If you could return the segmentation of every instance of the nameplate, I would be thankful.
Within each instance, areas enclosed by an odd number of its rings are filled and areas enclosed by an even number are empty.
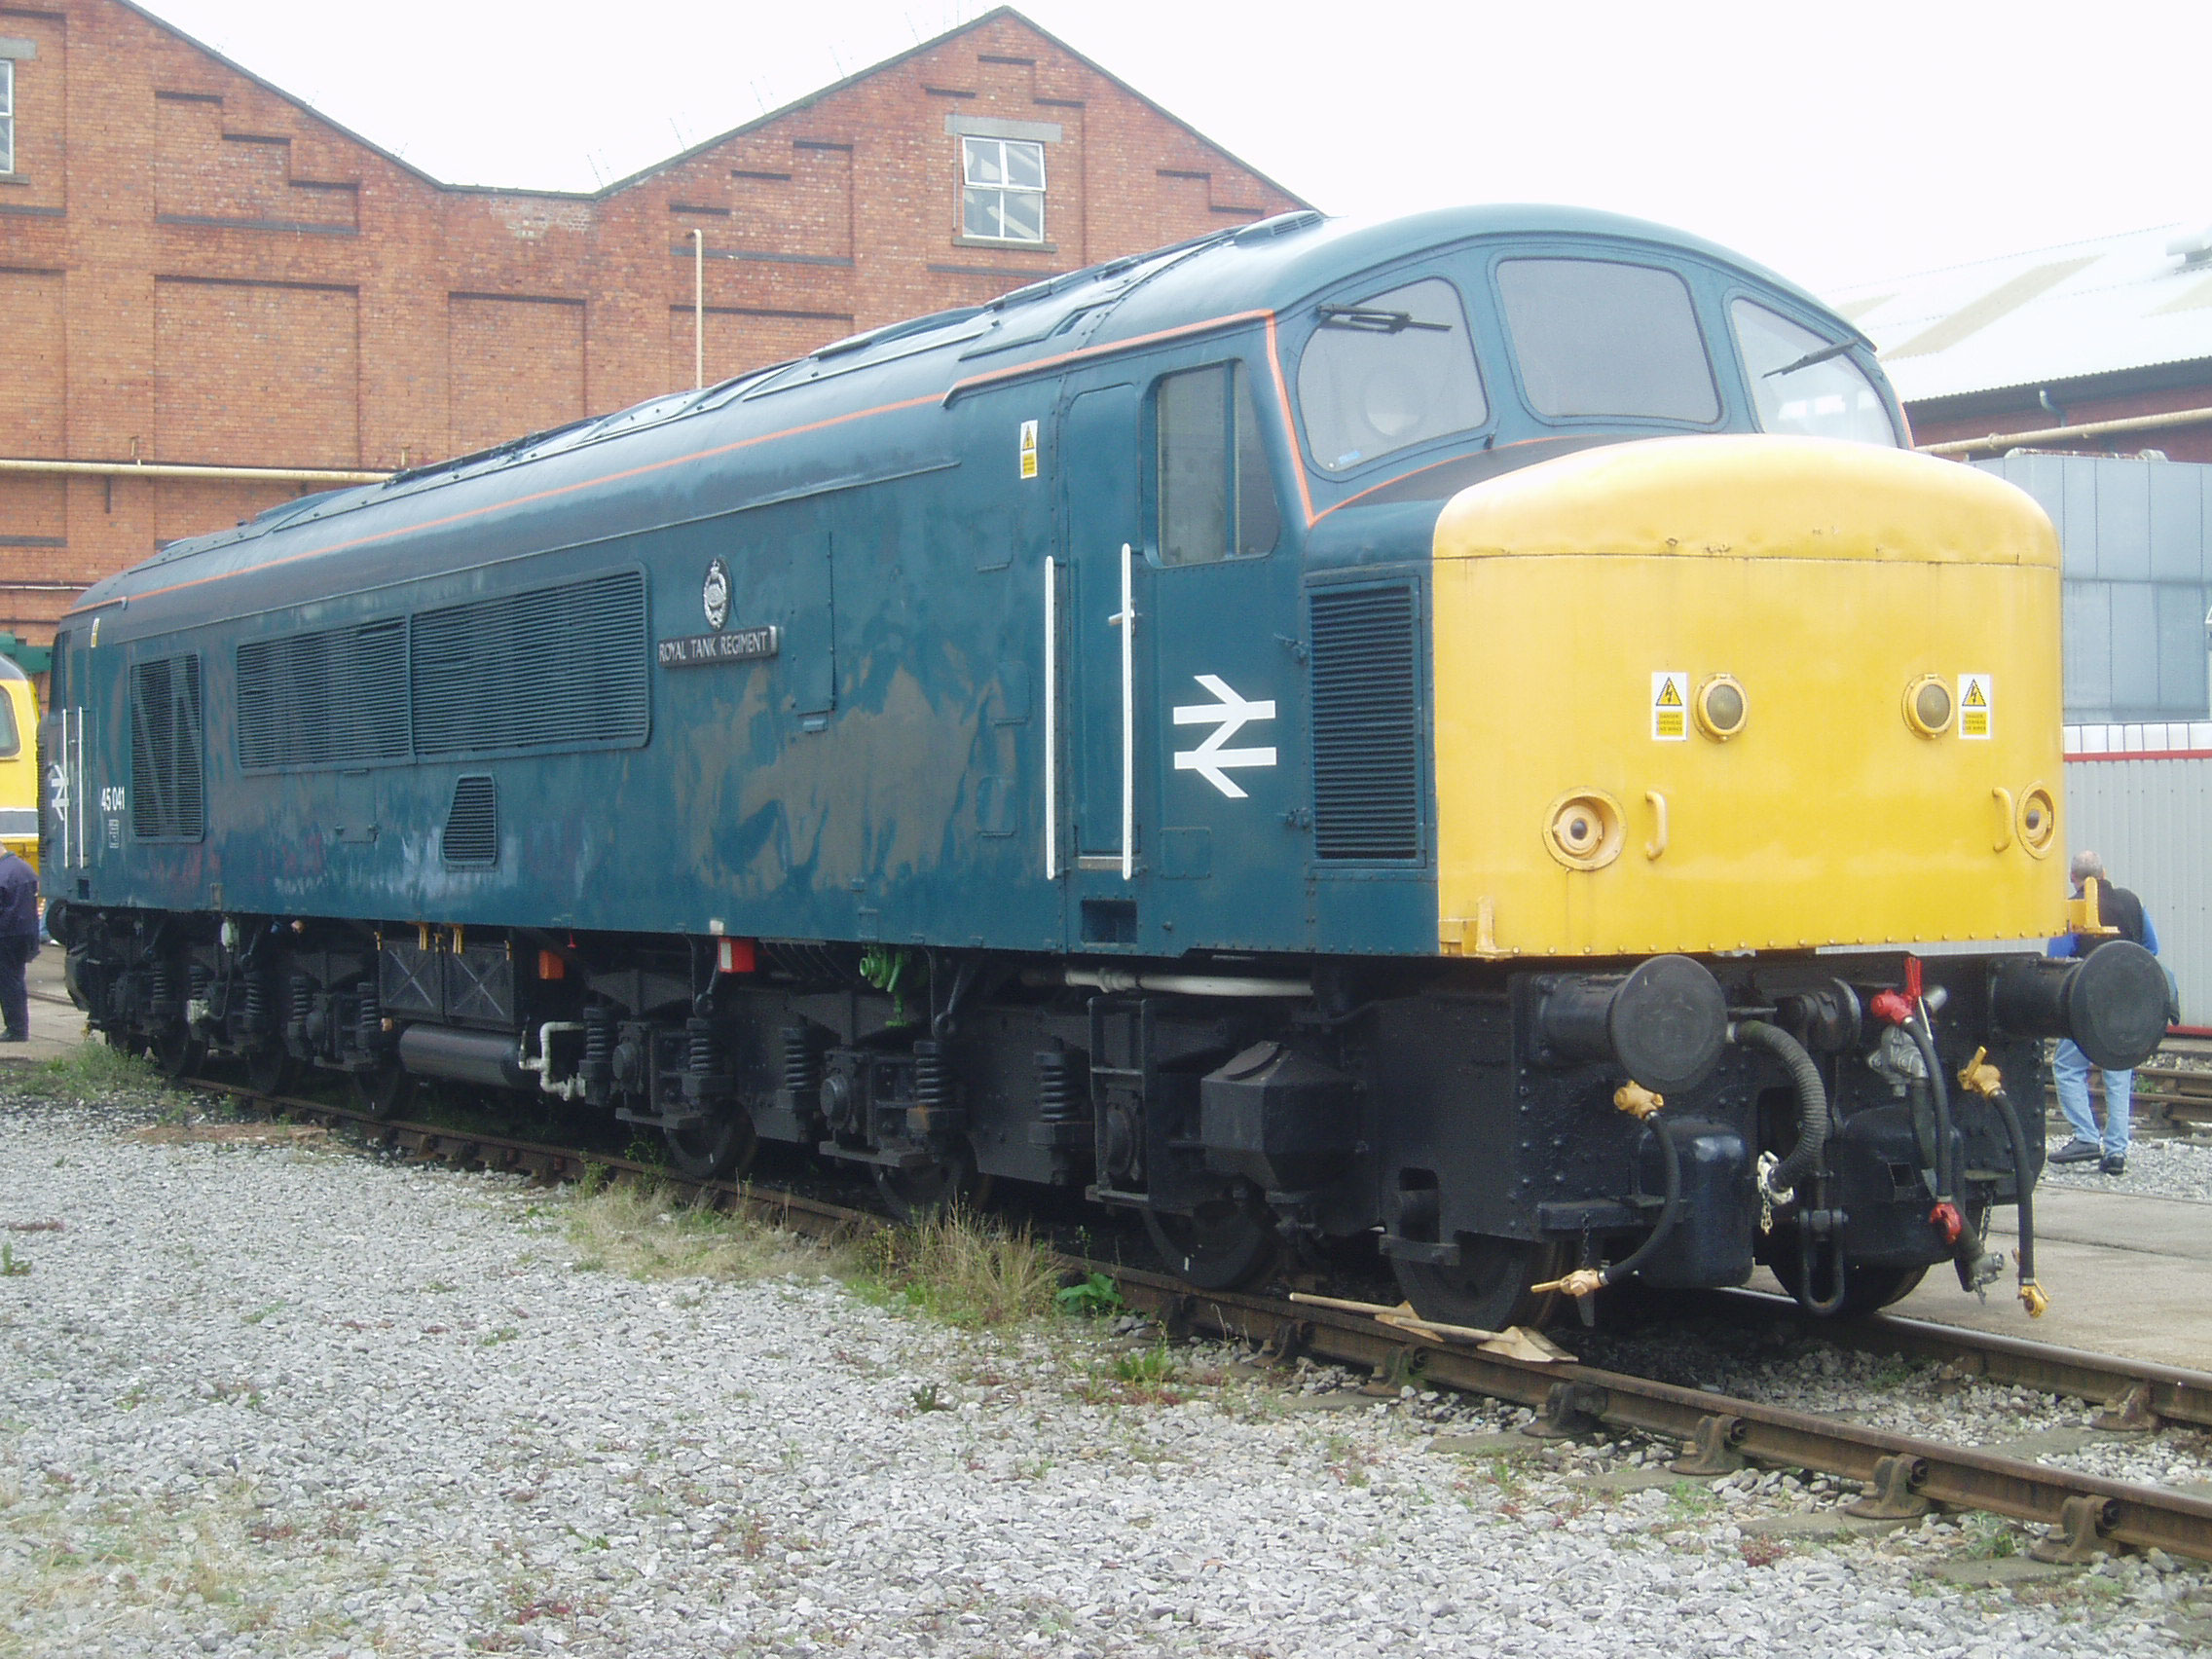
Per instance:
[[[769,624],[761,627],[731,629],[719,633],[659,641],[656,646],[657,662],[665,668],[755,661],[775,656],[780,652],[780,628]]]

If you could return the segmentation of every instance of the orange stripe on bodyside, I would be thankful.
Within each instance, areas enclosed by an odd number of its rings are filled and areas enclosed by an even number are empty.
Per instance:
[[[1266,324],[1266,336],[1270,365],[1277,391],[1290,454],[1302,502],[1307,527],[1310,529],[1316,520],[1307,475],[1307,470],[1292,414],[1292,407],[1280,360],[1276,319],[1271,312]]]
[[[1266,310],[1253,310],[1057,354],[956,382],[943,395],[942,402],[948,403],[965,392],[997,383],[1018,379],[1068,364],[1110,355],[1175,339],[1208,333],[1248,321],[1265,320],[1272,327],[1273,312]]]

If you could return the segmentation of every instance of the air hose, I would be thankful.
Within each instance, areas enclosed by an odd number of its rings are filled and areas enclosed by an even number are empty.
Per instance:
[[[1801,1180],[1818,1170],[1831,1124],[1825,1086],[1816,1062],[1802,1045],[1780,1028],[1756,1019],[1732,1023],[1729,1036],[1740,1045],[1761,1049],[1779,1059],[1791,1076],[1799,1105],[1798,1140],[1789,1155],[1764,1171],[1761,1178],[1762,1197],[1779,1204]]]
[[[1578,1269],[1558,1279],[1530,1286],[1532,1293],[1559,1291],[1576,1299],[1621,1280],[1639,1270],[1666,1240],[1677,1224],[1681,1206],[1680,1157],[1666,1124],[1655,1116],[1657,1097],[1643,1093],[1642,1098],[1654,1104],[1637,1112],[1657,1141],[1662,1155],[1663,1194],[1661,1210],[1649,1233],[1630,1255],[1601,1269]],[[1633,1085],[1616,1095],[1616,1103],[1633,1092],[1642,1093]],[[1622,1110],[1638,1110],[1624,1103]]]
[[[2016,1109],[2002,1086],[2001,1077],[1995,1066],[1985,1063],[1986,1051],[1979,1051],[1959,1075],[1963,1086],[1986,1096],[1996,1111],[2007,1133],[2014,1175],[2017,1235],[2016,1261],[2018,1295],[2031,1318],[2041,1317],[2048,1306],[2048,1299],[2038,1283],[2035,1270],[2033,1201],[2026,1134]]]
[[[1925,1004],[1918,1006],[1916,1018],[1906,1019],[1902,1026],[1918,1051],[1927,1072],[1936,1123],[1936,1202],[1931,1218],[1945,1233],[1962,1288],[1978,1293],[2003,1271],[2001,1260],[1989,1253],[1978,1230],[1954,1198],[1956,1174],[1950,1100],[1946,1082],[1933,1042],[1932,1027]],[[2016,1142],[2015,1159],[2024,1144]]]
[[[1906,1019],[1901,1026],[1918,1051],[1927,1074],[1936,1120],[1936,1137],[1935,1167],[1937,1203],[1946,1204],[1954,1202],[1955,1172],[1952,1163],[1954,1150],[1950,1105],[1945,1080],[1922,1011],[1918,1019]]]

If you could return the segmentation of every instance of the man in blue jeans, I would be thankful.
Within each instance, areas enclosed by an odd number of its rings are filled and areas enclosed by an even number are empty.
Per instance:
[[[2089,1058],[2072,1040],[2059,1040],[2052,1061],[2053,1080],[2062,1112],[2073,1130],[2073,1138],[2048,1159],[2056,1164],[2098,1162],[2101,1174],[2123,1174],[2130,1136],[2132,1071],[2104,1070],[2105,1120],[2101,1138],[2088,1094]],[[2088,879],[2098,880],[2098,918],[2102,925],[2118,929],[2117,935],[2070,935],[2050,941],[2047,954],[2054,957],[2085,956],[2117,936],[2140,944],[2156,955],[2158,949],[2157,934],[2138,897],[2109,882],[2103,858],[2092,850],[2076,853],[2070,867],[2075,895],[2081,896]]]

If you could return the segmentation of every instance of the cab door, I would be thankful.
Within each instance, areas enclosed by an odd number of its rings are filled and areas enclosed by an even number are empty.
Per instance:
[[[1061,821],[1052,826],[1056,872],[1065,896],[1065,928],[1070,947],[1134,947],[1137,943],[1144,871],[1143,813],[1136,793],[1145,779],[1136,761],[1150,699],[1140,695],[1151,572],[1143,558],[1141,404],[1138,385],[1111,373],[1071,382],[1058,415],[1060,498],[1056,600],[1062,719],[1055,722],[1064,761]]]
[[[1140,618],[1139,644],[1149,646],[1155,741],[1147,757],[1155,785],[1145,852],[1156,889],[1149,947],[1170,954],[1193,949],[1299,949],[1309,938],[1304,873],[1310,842],[1307,753],[1307,679],[1299,571],[1270,455],[1280,428],[1248,364],[1219,349],[1180,355],[1147,388],[1149,617]]]

